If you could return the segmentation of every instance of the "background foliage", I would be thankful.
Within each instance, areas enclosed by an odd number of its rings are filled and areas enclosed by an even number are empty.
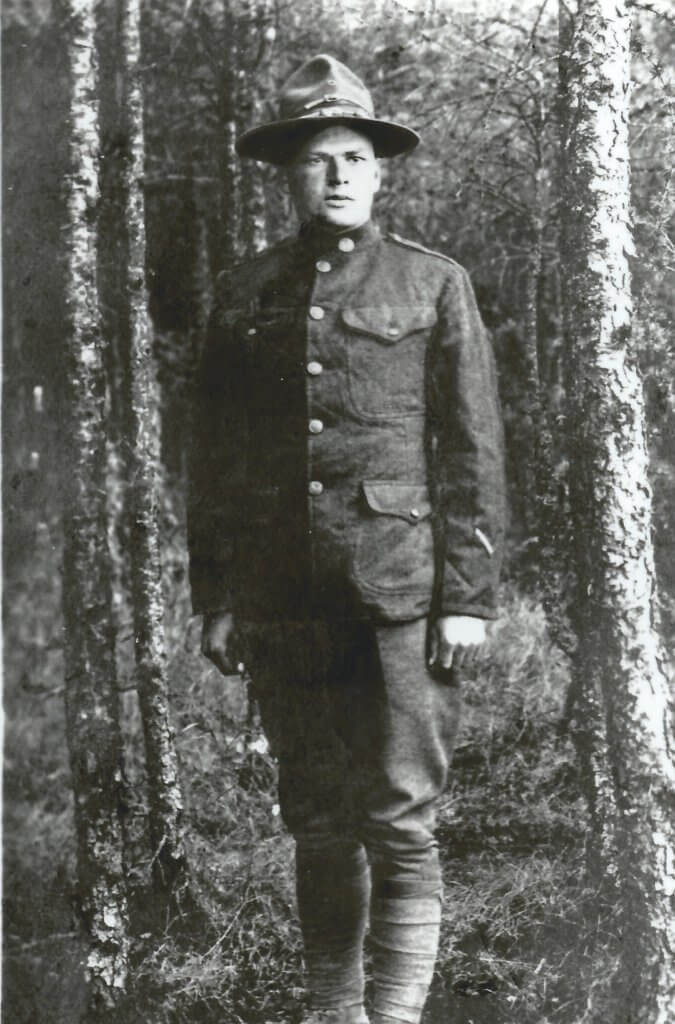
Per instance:
[[[306,56],[327,50],[353,67],[372,89],[378,111],[420,129],[425,145],[387,168],[377,210],[381,225],[453,256],[470,270],[497,355],[508,445],[511,520],[503,615],[480,670],[467,686],[467,719],[440,822],[448,898],[432,1018],[499,1023],[583,1022],[587,995],[601,988],[616,951],[610,896],[582,888],[585,815],[564,725],[568,667],[548,637],[541,601],[532,464],[535,439],[528,348],[534,338],[553,426],[564,416],[565,369],[561,356],[558,248],[557,47],[554,3],[440,2],[272,0],[153,0],[144,6],[149,299],[162,400],[164,569],[172,688],[189,818],[192,863],[205,913],[186,936],[157,923],[145,895],[148,872],[139,723],[134,699],[130,615],[124,581],[125,522],[119,516],[125,485],[116,392],[123,369],[117,317],[115,161],[125,146],[103,100],[101,286],[110,363],[111,543],[119,566],[115,604],[128,776],[129,877],[134,895],[135,978],[129,1019],[181,1022],[295,1020],[301,1009],[298,936],[291,916],[290,845],[276,814],[273,765],[238,682],[226,686],[198,655],[198,623],[189,619],[183,501],[189,387],[213,283],[237,209],[236,194],[223,188],[223,112],[235,89],[239,127],[272,116],[277,87]],[[5,701],[7,714],[5,813],[5,1002],[15,1020],[71,1023],[81,996],[69,781],[63,731],[59,572],[62,465],[63,180],[67,84],[58,8],[43,0],[5,3],[3,48],[6,214],[4,228]],[[666,5],[636,4],[633,55],[634,342],[647,390],[661,595],[667,637],[675,632],[675,567],[670,556],[675,525],[675,399],[672,382],[674,97],[675,29]],[[261,169],[269,241],[294,230],[284,183],[276,170]],[[564,504],[567,468],[554,431],[555,478]],[[114,22],[102,17],[101,60],[106,71]]]

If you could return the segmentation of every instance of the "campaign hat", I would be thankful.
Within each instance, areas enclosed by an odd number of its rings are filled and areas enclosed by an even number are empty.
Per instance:
[[[359,77],[337,59],[327,54],[320,54],[304,62],[287,80],[280,91],[277,119],[247,130],[236,141],[236,150],[239,155],[278,165],[287,164],[299,146],[319,130],[338,124],[344,125],[370,138],[377,157],[392,157],[409,152],[417,146],[420,140],[417,133],[404,125],[376,117],[371,94]]]

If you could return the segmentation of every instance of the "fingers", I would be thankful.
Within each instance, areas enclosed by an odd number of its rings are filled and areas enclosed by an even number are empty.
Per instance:
[[[443,635],[439,633],[438,629],[434,628],[431,632],[430,641],[430,647],[428,667],[431,673],[440,679],[446,678],[452,671],[454,663],[455,653],[455,645],[447,642]]]
[[[450,673],[453,669],[470,668],[475,664],[480,648],[478,644],[456,644],[445,641],[432,632],[430,647],[429,667],[437,673]]]
[[[442,670],[449,670],[453,665],[460,650],[460,646],[450,641],[438,628],[434,628],[431,635],[430,654],[430,663],[435,665]]]
[[[480,647],[486,639],[485,621],[472,616],[461,616],[449,615],[442,616],[435,622],[432,635],[435,640],[436,659],[440,670],[444,671],[452,666],[459,668],[468,666],[474,663]]]
[[[456,645],[445,642],[442,639],[438,648],[438,661],[442,669],[450,669],[456,661],[458,649]]]
[[[454,659],[455,665],[460,668],[466,668],[472,666],[475,662],[478,651],[477,646],[473,645],[468,646],[459,646],[455,648]]]
[[[429,665],[432,665],[436,663],[438,654],[438,638],[437,631],[435,628],[431,631],[430,640]]]
[[[202,651],[205,655],[218,669],[224,675],[233,675],[237,674],[238,670],[237,666],[233,659],[229,657],[227,653],[220,650]]]

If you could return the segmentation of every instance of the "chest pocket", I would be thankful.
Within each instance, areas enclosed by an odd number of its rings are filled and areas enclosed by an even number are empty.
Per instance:
[[[425,408],[425,367],[427,344],[431,330],[436,322],[436,311],[433,306],[421,305],[393,306],[383,304],[345,308],[340,314],[346,337],[347,366],[349,395],[353,410],[360,418],[373,419],[420,414]]]

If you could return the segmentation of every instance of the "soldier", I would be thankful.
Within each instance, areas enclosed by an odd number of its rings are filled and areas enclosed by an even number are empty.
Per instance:
[[[231,640],[235,623],[266,731],[278,760],[281,814],[296,843],[297,906],[302,930],[310,1009],[306,1024],[364,1024],[362,946],[367,926],[373,953],[373,1024],[416,1024],[420,1019],[436,958],[441,910],[441,882],[433,810],[445,783],[459,714],[460,669],[485,639],[485,620],[494,618],[503,518],[502,434],[491,351],[466,272],[451,259],[376,228],[370,210],[380,183],[379,159],[411,151],[420,138],[408,127],[376,118],[368,89],[347,67],[322,54],[297,69],[281,91],[279,119],[247,131],[237,142],[238,154],[285,167],[300,233],[220,275],[199,382],[188,512],[193,610],[204,615],[202,650],[226,675],[234,670]]]

